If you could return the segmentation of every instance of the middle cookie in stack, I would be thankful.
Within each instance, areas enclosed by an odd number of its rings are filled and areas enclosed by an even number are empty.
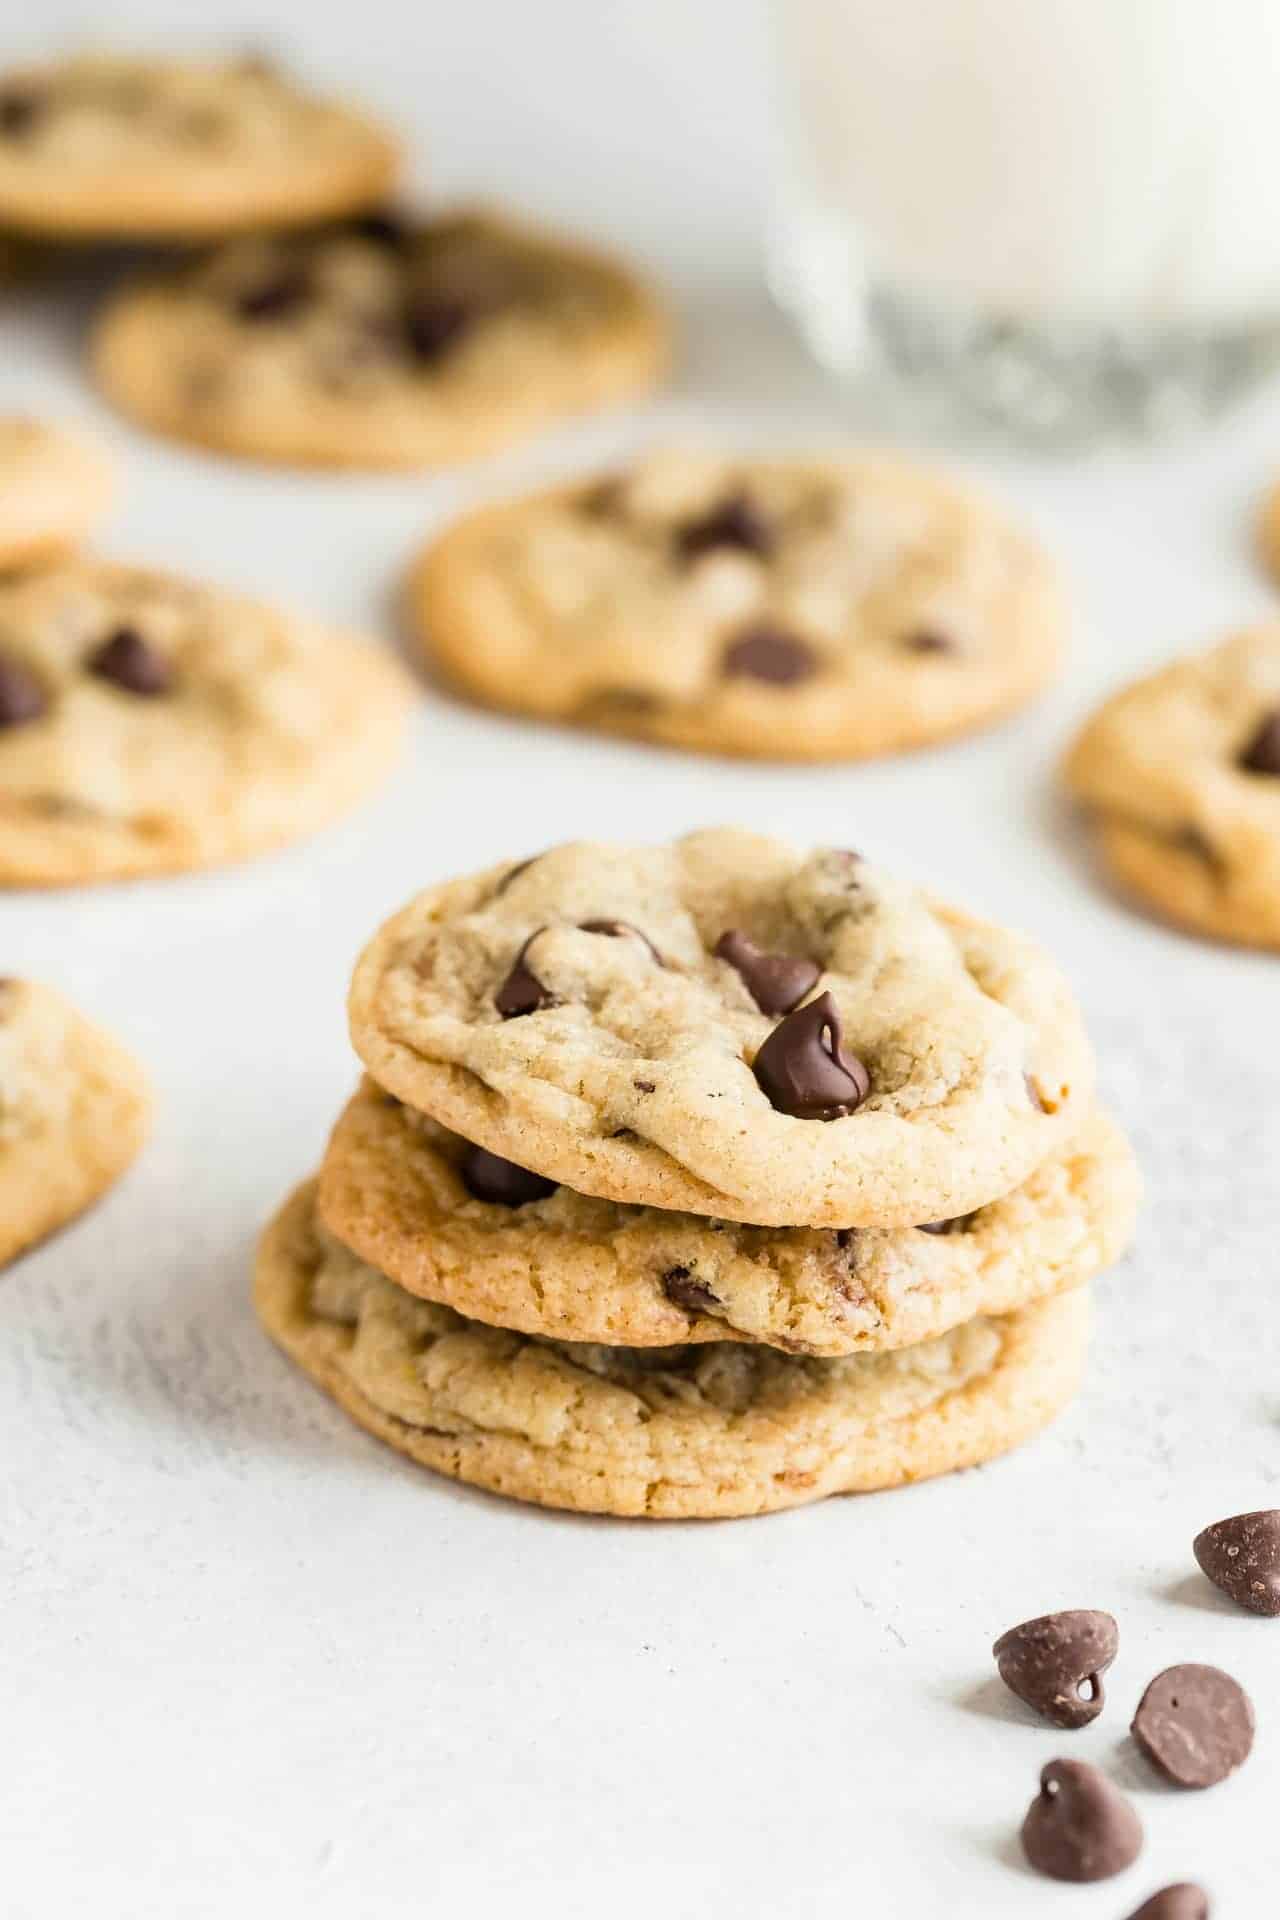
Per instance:
[[[752,1513],[973,1464],[1027,1437],[1062,1406],[1078,1382],[1088,1318],[1083,1283],[1122,1251],[1132,1224],[1137,1180],[1126,1142],[1093,1105],[1090,1051],[1060,975],[1031,943],[937,906],[845,851],[803,855],[757,835],[699,833],[667,850],[573,846],[426,893],[381,931],[359,965],[352,993],[353,1036],[372,1074],[335,1129],[316,1194],[303,1189],[267,1232],[257,1272],[259,1307],[272,1334],[364,1424],[418,1459],[467,1480],[547,1504],[656,1516]]]

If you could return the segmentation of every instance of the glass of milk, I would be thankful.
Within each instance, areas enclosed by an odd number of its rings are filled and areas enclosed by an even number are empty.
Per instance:
[[[771,280],[823,363],[842,373],[888,377],[918,399],[1045,439],[1080,438],[1119,424],[1159,425],[1205,413],[1280,358],[1280,0],[773,0],[787,159],[771,246]]]

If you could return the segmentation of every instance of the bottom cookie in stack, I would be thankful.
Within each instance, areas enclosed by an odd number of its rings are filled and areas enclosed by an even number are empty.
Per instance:
[[[339,1120],[320,1179],[297,1190],[265,1232],[258,1255],[257,1309],[271,1336],[364,1427],[411,1457],[448,1475],[530,1502],[585,1511],[670,1518],[746,1515],[908,1482],[983,1462],[1029,1438],[1065,1405],[1080,1382],[1088,1334],[1087,1280],[1122,1251],[1132,1225],[1138,1182],[1127,1142],[1104,1116],[1015,1193],[960,1221],[889,1230],[761,1229],[585,1198],[488,1156],[367,1084]]]

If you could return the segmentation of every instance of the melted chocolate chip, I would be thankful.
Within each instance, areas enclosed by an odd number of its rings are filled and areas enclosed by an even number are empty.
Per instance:
[[[691,1313],[698,1313],[712,1310],[721,1304],[717,1296],[707,1287],[693,1278],[690,1269],[684,1266],[676,1266],[664,1273],[662,1280],[663,1291],[672,1302]]]
[[[721,548],[732,548],[765,558],[773,549],[773,529],[746,492],[742,491],[727,497],[705,515],[688,522],[678,530],[675,538],[680,558],[692,562],[708,552]]]
[[[1280,778],[1280,707],[1267,714],[1240,754],[1238,764],[1241,769],[1249,773]]]
[[[445,356],[465,334],[475,317],[472,304],[464,299],[444,294],[420,293],[410,298],[405,307],[403,317],[404,335],[411,357],[420,364],[430,364]]]
[[[993,1652],[1001,1679],[1019,1699],[1057,1727],[1074,1730],[1089,1724],[1101,1713],[1106,1698],[1100,1675],[1112,1664],[1118,1650],[1118,1627],[1113,1617],[1104,1611],[1076,1609],[1037,1617],[1008,1630],[994,1643]]]
[[[1127,1920],[1209,1920],[1210,1911],[1208,1898],[1202,1889],[1191,1883],[1179,1883],[1167,1887],[1154,1894],[1129,1916]]]
[[[45,105],[45,97],[33,89],[8,88],[0,92],[0,134],[12,137],[19,137],[29,132],[43,113]]]
[[[816,656],[806,643],[769,622],[761,621],[743,630],[725,649],[721,663],[721,672],[725,678],[751,678],[771,685],[786,686],[795,685],[811,677],[817,669]]]
[[[1214,1523],[1197,1535],[1192,1546],[1197,1562],[1208,1578],[1226,1595],[1244,1609],[1266,1617],[1280,1616],[1280,1509],[1248,1512]]]
[[[762,1044],[755,1057],[753,1069],[756,1080],[774,1108],[792,1117],[828,1121],[851,1114],[866,1098],[870,1090],[870,1076],[860,1059],[843,1051],[841,1021],[835,999],[829,991],[786,1016]]]
[[[656,1083],[646,1080],[637,1079],[633,1081],[634,1089],[646,1095],[653,1093],[656,1089]]]
[[[48,709],[48,697],[42,684],[32,671],[16,659],[0,655],[0,730],[21,726],[40,718]]]
[[[239,292],[234,301],[236,314],[243,321],[268,323],[289,317],[303,307],[311,297],[312,285],[310,276],[301,265],[284,267]]]
[[[1086,1883],[1104,1880],[1124,1870],[1137,1858],[1143,1843],[1142,1826],[1132,1806],[1098,1769],[1081,1761],[1051,1760],[1040,1774],[1040,1790],[1027,1812],[1021,1830],[1022,1847],[1030,1866],[1046,1876],[1073,1883]]]
[[[526,963],[526,957],[532,944],[546,928],[541,926],[528,936],[522,945],[508,975],[495,994],[494,1005],[504,1019],[523,1016],[557,1005],[557,999],[538,979]]]
[[[717,942],[714,952],[737,972],[760,1010],[768,1014],[790,1013],[811,990],[821,976],[821,968],[808,958],[767,951],[758,946],[741,930],[729,929]]]
[[[1255,1723],[1251,1701],[1236,1681],[1222,1670],[1211,1666],[1190,1663],[1169,1668],[1153,1679],[1143,1695],[1129,1730],[1151,1763],[1173,1784],[1188,1788],[1204,1788],[1222,1781],[1245,1761],[1252,1749]]]
[[[640,941],[646,948],[657,965],[665,968],[666,963],[659,951],[642,931],[630,923],[612,919],[596,919],[579,924],[579,930],[611,938],[631,937]]]
[[[949,636],[939,630],[930,628],[922,628],[913,631],[904,638],[903,645],[908,651],[924,655],[941,655],[956,652],[955,644]]]
[[[556,1191],[557,1184],[477,1146],[468,1146],[458,1164],[459,1176],[470,1195],[479,1201],[511,1208],[517,1208],[545,1198]]]
[[[86,658],[87,671],[136,696],[151,698],[167,693],[172,683],[171,669],[166,659],[148,644],[135,627],[121,626]]]

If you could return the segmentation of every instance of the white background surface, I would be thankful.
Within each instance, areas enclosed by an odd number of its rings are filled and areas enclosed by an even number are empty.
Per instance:
[[[1053,797],[1051,765],[1079,715],[1123,675],[1276,604],[1247,555],[1247,514],[1280,462],[1280,389],[1192,445],[1057,464],[966,459],[1040,527],[1072,574],[1081,617],[1068,675],[1040,706],[992,738],[879,767],[795,770],[725,766],[540,731],[424,698],[409,756],[374,804],[312,844],[242,869],[137,887],[0,900],[0,959],[63,986],[148,1059],[159,1090],[155,1143],[98,1212],[0,1278],[2,1903],[19,1920],[397,1916],[934,1916],[1123,1915],[1166,1879],[1202,1877],[1226,1917],[1274,1908],[1280,1628],[1236,1614],[1194,1573],[1190,1537],[1211,1518],[1277,1500],[1278,982],[1276,959],[1214,950],[1144,923],[1098,891]],[[419,884],[582,831],[649,839],[715,820],[866,847],[1050,942],[1076,979],[1099,1045],[1105,1088],[1139,1143],[1149,1194],[1136,1254],[1103,1286],[1088,1390],[1048,1438],[1004,1463],[946,1482],[749,1523],[649,1526],[543,1515],[434,1480],[360,1435],[266,1344],[247,1306],[251,1241],[285,1187],[310,1169],[354,1073],[343,1030],[343,987],[358,945]],[[674,282],[686,339],[676,386],[644,413],[588,424],[458,475],[389,480],[282,476],[147,443],[110,418],[79,381],[77,315],[63,296],[23,298],[0,321],[0,400],[92,423],[120,457],[125,488],[104,544],[390,633],[391,592],[414,543],[468,501],[662,437],[713,431],[746,443],[833,441],[859,424],[809,369],[755,286],[754,243],[769,146],[763,43],[754,9],[726,0],[395,7],[277,7],[277,32],[237,6],[217,10],[229,39],[308,40],[310,70],[380,101],[427,148],[435,181],[498,191],[624,242]],[[1159,1789],[1126,1742],[1128,1716],[1149,1676],[1178,1658],[1223,1663],[1255,1693],[1262,1725],[1254,1758],[1238,1779],[1198,1797]],[[1040,1764],[1060,1750],[1099,1761],[1135,1792],[1150,1838],[1124,1882],[1073,1891],[1031,1878],[1014,1842]],[[992,1678],[990,1640],[1029,1613],[1071,1603],[1112,1608],[1123,1632],[1106,1715],[1074,1737],[1036,1727]],[[52,5],[41,39],[84,25],[89,9]],[[153,28],[172,10],[134,3],[116,15]]]

